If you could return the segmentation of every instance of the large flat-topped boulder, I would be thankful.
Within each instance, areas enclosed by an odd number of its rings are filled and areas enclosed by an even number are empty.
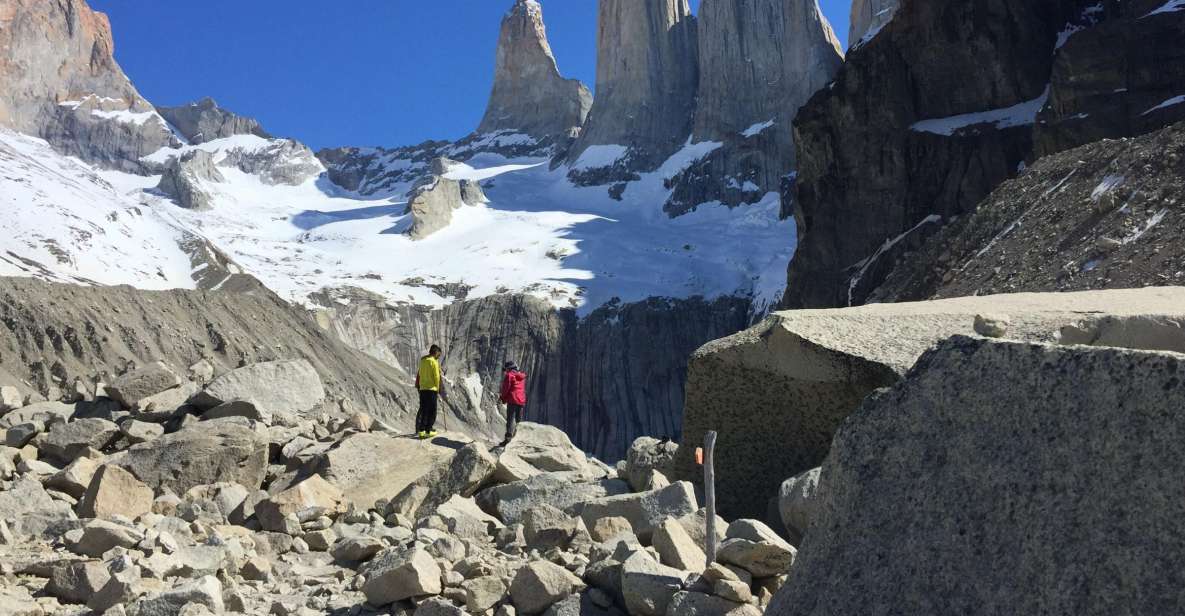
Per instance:
[[[350,436],[325,453],[319,462],[317,471],[331,484],[343,491],[347,501],[361,508],[372,508],[377,500],[393,498],[414,482],[435,469],[448,466],[458,450],[468,443],[468,438],[450,433],[429,441],[378,433],[362,433]]]
[[[1185,495],[1185,354],[1034,344],[955,337],[925,355],[901,385],[869,399],[841,428],[822,470],[820,516],[808,532],[790,581],[774,600],[767,613],[776,616],[868,613],[868,605],[885,614],[1178,614],[1185,603],[1185,522],[1179,507]]]
[[[677,478],[697,478],[692,456],[708,430],[719,431],[716,469],[721,514],[727,518],[762,517],[782,481],[822,464],[837,429],[871,391],[896,384],[930,346],[953,335],[975,335],[975,316],[991,313],[1008,319],[1006,337],[1019,340],[1185,351],[1185,288],[1165,288],[1054,294],[1012,294],[914,303],[870,305],[846,309],[778,312],[756,327],[704,346],[690,360],[682,444],[677,461]]]

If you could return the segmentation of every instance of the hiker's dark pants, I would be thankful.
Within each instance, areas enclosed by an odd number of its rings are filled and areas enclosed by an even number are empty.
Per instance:
[[[429,432],[433,431],[436,422],[438,409],[438,391],[420,390],[420,403],[416,423],[416,432]]]
[[[517,424],[523,421],[524,405],[507,404],[506,434],[506,439],[509,440],[515,436],[517,429]]]

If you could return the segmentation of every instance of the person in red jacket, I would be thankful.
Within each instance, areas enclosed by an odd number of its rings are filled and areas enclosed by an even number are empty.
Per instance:
[[[506,446],[515,436],[517,429],[517,424],[523,421],[524,411],[526,403],[526,386],[527,374],[519,370],[518,366],[512,360],[504,363],[504,376],[502,381],[500,398],[502,403],[507,406],[507,421],[505,441],[501,445]]]

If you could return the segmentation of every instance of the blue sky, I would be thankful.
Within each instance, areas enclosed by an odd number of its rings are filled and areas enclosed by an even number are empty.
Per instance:
[[[145,97],[157,104],[176,105],[210,95],[228,109],[257,118],[274,134],[298,138],[315,149],[338,145],[407,145],[430,139],[454,139],[466,135],[480,121],[490,89],[500,20],[513,0],[220,0],[180,1],[132,0],[90,0],[91,7],[109,14],[115,31],[116,57]],[[592,86],[595,74],[596,6],[595,0],[542,0],[550,38],[562,72]],[[850,0],[820,0],[840,39],[846,39]]]

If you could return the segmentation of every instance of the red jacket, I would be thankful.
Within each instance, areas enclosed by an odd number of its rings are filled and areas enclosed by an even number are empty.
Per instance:
[[[502,403],[525,406],[526,402],[525,386],[527,377],[526,373],[515,370],[511,370],[506,372],[502,381],[500,398]]]

